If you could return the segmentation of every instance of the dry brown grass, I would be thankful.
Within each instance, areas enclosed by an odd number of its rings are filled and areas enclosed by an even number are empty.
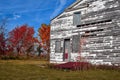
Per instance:
[[[66,71],[53,69],[47,68],[43,68],[37,65],[45,65],[49,63],[45,61],[33,60],[10,60],[6,61],[0,60],[0,80],[120,80],[120,71],[110,70],[104,70],[98,69],[94,70],[80,71]]]

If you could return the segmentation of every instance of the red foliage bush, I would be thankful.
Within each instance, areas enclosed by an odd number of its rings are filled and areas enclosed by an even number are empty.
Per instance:
[[[67,63],[54,65],[54,68],[59,69],[64,69],[77,70],[85,70],[89,69],[91,64],[87,62],[69,62]]]

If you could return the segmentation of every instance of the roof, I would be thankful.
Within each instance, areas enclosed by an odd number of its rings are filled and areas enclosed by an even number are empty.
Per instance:
[[[52,19],[51,18],[51,22],[53,20],[60,15],[68,9],[69,9],[78,4],[81,0],[78,0],[76,1],[64,10],[63,11],[63,12],[62,12]]]
[[[78,0],[75,2],[66,9],[68,9],[73,7],[78,4],[78,3],[82,1],[83,0]]]

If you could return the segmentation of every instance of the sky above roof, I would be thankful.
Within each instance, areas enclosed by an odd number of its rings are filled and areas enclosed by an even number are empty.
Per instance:
[[[28,24],[29,26],[34,27],[35,31],[37,32],[38,29],[42,23],[50,24],[50,20],[56,16],[63,11],[63,10],[76,1],[77,0],[0,0],[0,21],[4,20],[2,19],[7,19],[7,27],[8,31],[10,31],[16,27],[17,26],[23,25],[24,24]],[[36,34],[37,36],[37,33]]]

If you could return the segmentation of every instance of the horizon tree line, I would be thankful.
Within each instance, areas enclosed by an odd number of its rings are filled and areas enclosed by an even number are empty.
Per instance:
[[[0,57],[3,56],[28,56],[37,55],[35,52],[35,46],[37,46],[36,49],[37,47],[38,56],[41,56],[41,52],[42,54],[45,50],[47,53],[47,58],[49,58],[50,46],[50,25],[44,24],[41,25],[38,30],[38,38],[34,37],[34,32],[35,34],[34,28],[26,24],[19,26],[15,27],[12,31],[8,32],[7,33],[6,26],[6,21],[4,20],[0,22]],[[36,43],[38,45],[35,45]]]

